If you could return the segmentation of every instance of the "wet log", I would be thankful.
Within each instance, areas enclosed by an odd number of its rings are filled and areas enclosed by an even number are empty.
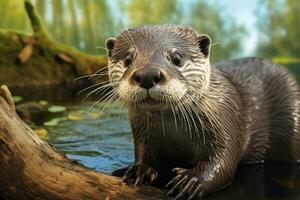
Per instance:
[[[73,161],[68,159],[49,144],[42,140],[20,119],[16,113],[15,108],[10,92],[6,86],[0,87],[0,183],[0,198],[18,200],[40,199],[54,200],[58,199],[65,200],[85,200],[140,199],[164,199],[164,190],[149,186],[144,186],[134,187],[123,184],[120,178],[97,172],[80,165]]]

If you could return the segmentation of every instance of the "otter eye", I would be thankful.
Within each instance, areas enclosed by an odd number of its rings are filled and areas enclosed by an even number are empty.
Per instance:
[[[179,66],[180,66],[182,57],[180,54],[175,52],[175,54],[174,52],[171,56],[171,60],[174,65]]]
[[[132,64],[132,55],[130,54],[126,56],[124,60],[124,64],[126,68],[127,67]]]

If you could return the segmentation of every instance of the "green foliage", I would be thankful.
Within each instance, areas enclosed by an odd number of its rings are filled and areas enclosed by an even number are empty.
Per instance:
[[[142,1],[138,0],[129,0],[125,1],[117,0],[49,0],[35,0],[34,3],[43,22],[50,35],[56,40],[93,54],[105,53],[104,45],[105,39],[111,36],[115,36],[128,27],[134,27],[145,24],[161,24],[170,23],[191,25],[200,32],[210,34],[215,44],[212,48],[212,60],[215,61],[231,57],[240,50],[240,39],[244,32],[242,27],[236,26],[233,19],[228,16],[222,18],[222,9],[204,0],[189,1],[171,0],[146,0]],[[0,28],[12,28],[29,32],[28,20],[23,20],[26,18],[23,6],[24,0],[0,0],[1,9],[0,14],[5,17],[0,21]]]
[[[200,32],[208,34],[212,38],[211,57],[213,61],[218,61],[231,58],[235,55],[240,51],[242,46],[241,42],[245,32],[244,28],[241,26],[236,24],[234,19],[229,16],[222,16],[222,8],[217,5],[208,3],[202,0],[203,1],[196,1],[192,6],[191,10],[189,11],[190,15],[189,17],[191,18],[189,24]]]
[[[19,96],[12,96],[12,98],[15,104],[20,103],[23,99],[23,97]]]
[[[299,23],[300,19],[300,5],[298,0],[267,0],[259,2],[261,3],[259,23],[259,27],[263,34],[262,36],[262,42],[260,42],[258,49],[258,53],[263,56],[270,57],[285,57],[296,58],[300,57],[300,43],[298,42],[300,35]]]
[[[38,84],[57,84],[63,82],[70,82],[77,76],[89,74],[96,71],[101,67],[106,66],[106,58],[103,56],[93,56],[85,54],[75,49],[60,43],[48,37],[39,18],[29,0],[27,0],[25,5],[34,31],[32,35],[22,33],[14,31],[0,31],[0,55],[6,55],[1,57],[0,58],[0,79],[1,84],[5,84],[11,87],[20,87]]]
[[[218,61],[224,59],[228,59],[241,50],[241,39],[245,32],[243,27],[237,25],[230,16],[222,16],[222,8],[215,5],[211,4],[204,0],[199,0],[189,3],[185,3],[188,1],[170,0],[147,0],[143,1],[137,0],[131,0],[126,4],[121,6],[121,10],[126,10],[128,14],[128,22],[133,27],[139,26],[145,24],[161,24],[170,23],[190,25],[201,33],[205,33],[210,35],[213,40],[211,57],[213,61]]]
[[[12,29],[21,30],[25,32],[31,32],[31,28],[30,25],[29,20],[23,20],[27,18],[27,16],[24,7],[24,0],[0,0],[0,14],[1,18],[0,23],[0,28],[5,29]]]
[[[129,24],[133,27],[139,26],[145,24],[159,24],[172,23],[176,23],[178,19],[178,15],[180,11],[177,5],[178,5],[178,1],[176,0],[163,0],[165,1],[157,0],[146,0],[142,1],[138,0],[132,0],[130,1],[129,1],[125,8],[128,14],[129,22]]]
[[[52,113],[58,113],[66,111],[66,107],[63,106],[53,105],[52,106],[48,108],[48,111]]]

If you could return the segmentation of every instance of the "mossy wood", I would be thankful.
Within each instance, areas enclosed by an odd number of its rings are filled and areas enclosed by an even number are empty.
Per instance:
[[[107,61],[105,56],[100,56],[88,55],[68,46],[53,40],[47,33],[42,23],[36,13],[33,6],[29,1],[25,1],[25,5],[26,11],[30,20],[33,31],[33,35],[12,31],[0,31],[0,84],[5,84],[11,87],[18,87],[38,85],[61,84],[59,83],[72,82],[77,77],[90,74],[106,66]],[[107,78],[104,76],[102,81]]]

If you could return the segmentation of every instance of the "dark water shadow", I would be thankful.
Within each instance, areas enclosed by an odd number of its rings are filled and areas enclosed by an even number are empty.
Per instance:
[[[208,196],[207,199],[212,200],[269,200],[273,199],[296,200],[300,200],[300,163],[292,162],[269,162],[264,164],[246,164],[240,165],[238,169],[232,185],[220,191],[215,193]]]

